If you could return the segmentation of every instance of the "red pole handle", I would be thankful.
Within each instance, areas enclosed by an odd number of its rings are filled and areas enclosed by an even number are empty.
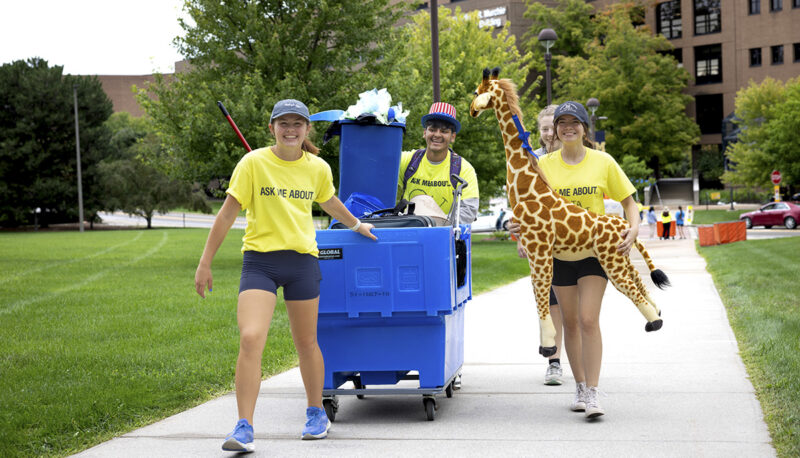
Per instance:
[[[220,109],[233,129],[244,146],[248,152],[252,151],[252,150],[235,123],[232,119],[222,102],[218,100],[217,104]]]

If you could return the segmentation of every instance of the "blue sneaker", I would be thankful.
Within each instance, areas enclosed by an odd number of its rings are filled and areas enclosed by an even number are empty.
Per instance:
[[[308,440],[323,439],[327,437],[327,433],[330,427],[330,423],[324,410],[317,407],[308,407],[306,411],[307,421],[302,432],[302,440]]]
[[[246,452],[250,452],[254,451],[254,435],[253,428],[246,419],[240,419],[237,423],[233,431],[227,436],[225,441],[221,449],[225,451]]]

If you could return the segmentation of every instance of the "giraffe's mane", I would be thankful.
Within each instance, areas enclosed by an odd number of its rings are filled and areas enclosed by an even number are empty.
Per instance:
[[[515,83],[509,79],[498,79],[497,83],[501,90],[504,92],[509,109],[513,115],[517,115],[522,124],[523,116],[519,103],[519,97],[517,91],[517,87]],[[539,167],[538,162],[529,156],[529,163],[532,168],[541,178],[546,186],[551,190],[553,190],[542,169]]]
[[[519,97],[517,91],[517,87],[515,83],[509,79],[499,79],[497,82],[498,86],[502,89],[505,94],[509,109],[513,115],[517,115],[520,121],[522,121],[523,117],[519,102]]]

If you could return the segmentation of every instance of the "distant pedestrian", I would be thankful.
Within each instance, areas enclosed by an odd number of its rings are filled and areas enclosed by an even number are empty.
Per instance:
[[[672,218],[668,207],[665,207],[662,213],[661,217],[663,228],[663,235],[662,239],[667,241],[670,237],[671,225]],[[674,235],[672,238],[674,239]]]
[[[647,222],[650,227],[650,239],[655,238],[657,226],[657,218],[653,206],[650,206],[647,215]]]
[[[243,239],[243,263],[238,296],[237,318],[240,335],[239,353],[236,365],[235,382],[239,421],[222,446],[225,451],[250,452],[254,450],[253,417],[262,377],[262,357],[277,300],[277,290],[282,287],[293,340],[297,353],[307,401],[307,421],[300,435],[303,440],[326,438],[330,423],[322,406],[322,391],[324,379],[324,363],[317,341],[317,323],[321,274],[318,263],[318,251],[311,211],[313,202],[317,202],[324,211],[365,237],[375,240],[371,224],[361,222],[347,210],[335,195],[330,166],[317,155],[318,150],[309,140],[310,125],[308,108],[300,101],[289,99],[275,103],[268,127],[275,139],[275,145],[254,150],[244,155],[233,171],[224,203],[214,221],[195,275],[196,293],[205,298],[205,289],[212,290],[212,260],[240,211],[246,209],[247,225]]]
[[[675,215],[675,222],[677,227],[677,231],[680,239],[684,239],[687,238],[685,232],[684,226],[684,222],[686,215],[681,206],[679,206],[677,211]]]

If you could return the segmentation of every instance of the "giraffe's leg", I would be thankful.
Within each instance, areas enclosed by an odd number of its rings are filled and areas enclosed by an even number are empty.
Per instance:
[[[528,258],[531,271],[531,280],[537,304],[540,328],[540,342],[539,353],[546,358],[555,354],[557,350],[555,339],[556,331],[550,312],[549,297],[552,280],[552,247],[537,241],[531,242],[523,237],[523,241],[529,254]]]
[[[640,292],[651,305],[655,308],[659,315],[661,314],[660,310],[650,295],[646,287],[643,282],[639,273],[633,265],[632,263],[629,263],[629,270],[631,278],[634,282],[637,288]]]
[[[625,262],[628,261],[624,256],[616,255],[616,251],[615,247],[609,247],[612,254],[605,254],[598,258],[605,271],[610,280],[617,290],[626,295],[636,306],[648,322],[644,329],[649,332],[660,329],[663,323],[659,316],[657,309],[650,303],[645,298],[639,290],[634,281],[630,278],[630,274]]]

